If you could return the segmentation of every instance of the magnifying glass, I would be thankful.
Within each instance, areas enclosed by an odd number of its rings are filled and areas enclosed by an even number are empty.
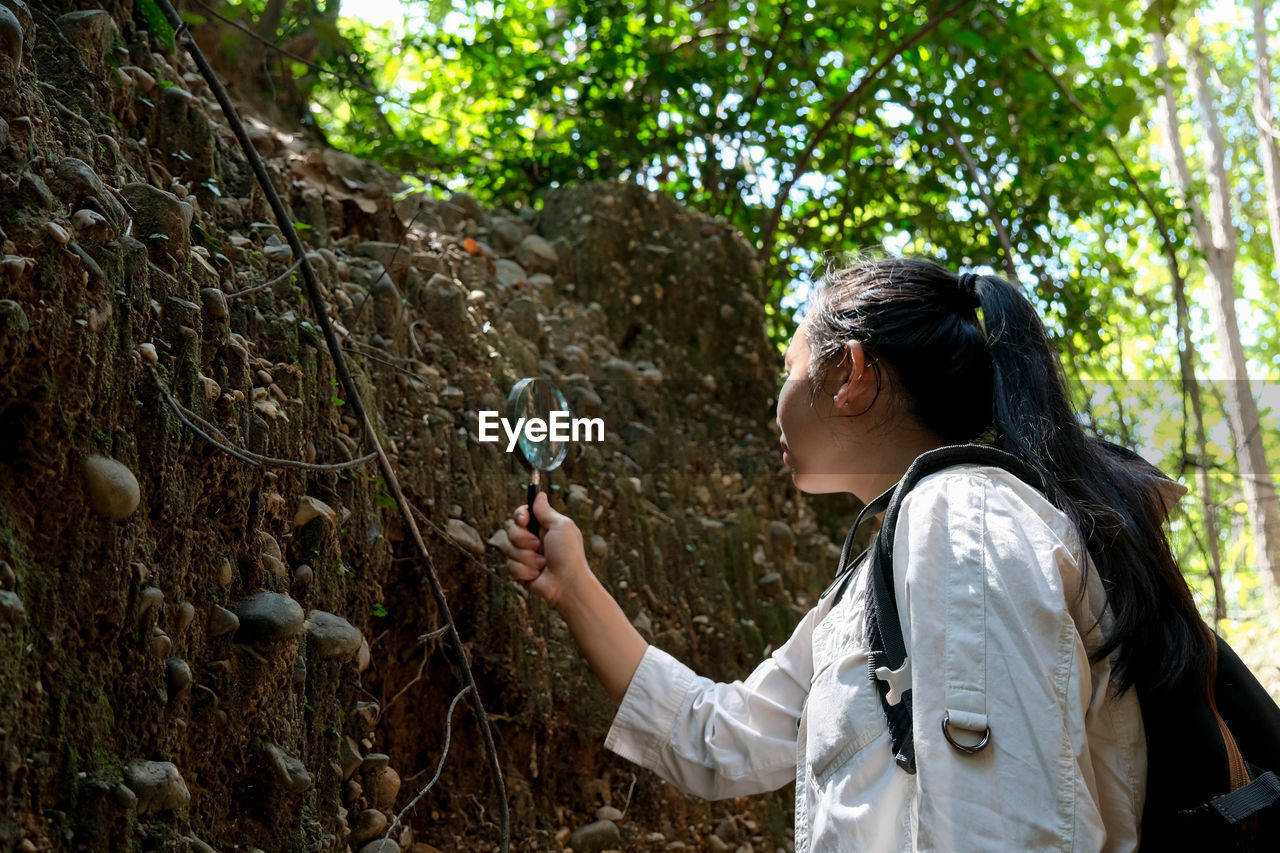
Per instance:
[[[542,440],[531,440],[526,429],[522,429],[516,442],[517,453],[522,463],[532,471],[527,497],[530,518],[528,529],[537,536],[541,528],[533,514],[533,505],[539,489],[540,471],[552,471],[561,464],[567,454],[568,442],[552,440],[551,420],[553,412],[568,412],[569,408],[565,397],[551,381],[544,378],[523,378],[514,385],[508,397],[506,411],[508,422],[517,423],[523,418],[527,424],[536,418],[541,420],[545,426]]]

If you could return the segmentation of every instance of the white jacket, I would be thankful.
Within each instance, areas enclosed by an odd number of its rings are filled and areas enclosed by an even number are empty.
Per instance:
[[[806,614],[788,641],[764,660],[746,680],[715,684],[653,645],[646,650],[604,741],[608,749],[655,772],[688,794],[715,799],[766,792],[796,780],[795,847],[797,853],[905,851],[1128,851],[1136,849],[1146,782],[1146,750],[1139,706],[1133,689],[1116,698],[1109,694],[1111,664],[1087,660],[1108,624],[1102,584],[1067,517],[1032,487],[1000,468],[961,464],[923,477],[901,503],[893,551],[897,600],[910,661],[917,774],[912,776],[894,764],[880,699],[868,676],[864,621],[866,571],[861,570],[834,608],[828,595]],[[990,744],[974,755],[948,745],[940,725],[946,712],[978,728],[989,726]],[[957,741],[975,743],[977,736],[952,728]],[[1085,595],[1077,593],[1087,563]]]

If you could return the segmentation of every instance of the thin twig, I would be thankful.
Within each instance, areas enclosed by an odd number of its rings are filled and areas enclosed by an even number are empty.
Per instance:
[[[409,811],[414,808],[419,800],[432,788],[439,778],[449,751],[451,739],[451,722],[454,708],[463,695],[472,689],[470,685],[461,690],[452,700],[446,716],[446,731],[443,749],[434,776],[395,817],[384,833],[383,840],[389,839],[393,830],[402,823],[402,817]]]
[[[406,684],[389,700],[384,704],[380,703],[375,722],[381,719],[394,703],[415,684],[422,679],[425,668],[428,661],[428,653],[424,650],[422,660],[414,677]],[[447,625],[418,637],[418,644],[425,644],[428,640],[438,637],[447,632]]]
[[[160,378],[155,367],[148,365],[156,385],[181,422],[195,433],[220,450],[248,464],[255,466],[289,468],[325,472],[341,470],[357,467],[375,459],[377,453],[371,453],[351,460],[338,463],[314,463],[270,457],[231,445],[223,435],[221,441],[209,433],[221,434],[219,430],[176,400]]]
[[[288,210],[282,201],[226,90],[203,52],[190,34],[186,24],[168,0],[156,0],[180,40],[206,80],[251,167],[281,229],[301,267],[306,292],[349,404],[376,456],[387,487],[395,500],[406,528],[423,561],[423,571],[442,621],[447,627],[454,660],[475,712],[500,808],[500,852],[508,853],[510,846],[510,817],[505,784],[493,734],[463,644],[427,547],[412,513],[395,469],[385,451],[348,366],[332,320],[328,315],[320,282],[307,256]]]
[[[228,300],[240,297],[272,288],[286,279],[300,266],[301,261],[295,261],[288,269],[278,276],[262,284],[228,294],[225,295]]]

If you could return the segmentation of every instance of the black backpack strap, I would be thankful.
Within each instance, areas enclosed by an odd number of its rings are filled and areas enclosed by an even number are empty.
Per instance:
[[[1236,790],[1212,799],[1208,805],[1229,823],[1234,825],[1275,804],[1280,802],[1280,778],[1274,772],[1268,771],[1261,774],[1251,782]]]
[[[896,602],[892,561],[893,537],[902,501],[919,480],[932,473],[958,464],[975,464],[1001,467],[1043,492],[1045,487],[1039,472],[1014,455],[994,447],[979,445],[954,445],[927,451],[916,458],[891,493],[881,528],[871,551],[871,575],[868,587],[867,627],[869,676],[877,687],[890,729],[890,744],[896,763],[907,772],[914,773],[915,767],[909,662]],[[952,739],[945,717],[941,724],[948,741],[963,751],[976,751],[986,746],[989,739],[989,729],[977,746],[967,746]]]
[[[865,551],[855,560],[851,562],[849,558],[856,532],[865,520],[878,514],[886,508],[896,486],[888,489],[864,506],[849,529],[842,551],[835,578],[829,586],[819,597],[820,601],[828,595],[833,594],[832,607],[841,598],[858,565],[867,552]]]

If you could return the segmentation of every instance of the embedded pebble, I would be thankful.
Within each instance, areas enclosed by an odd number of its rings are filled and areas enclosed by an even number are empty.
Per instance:
[[[399,774],[392,768],[387,765],[374,771],[367,776],[365,782],[365,789],[368,799],[374,806],[389,808],[393,805],[401,786],[401,780]]]
[[[609,806],[603,806],[596,810],[596,818],[599,820],[609,820],[615,822],[623,820],[623,813],[615,807]]]
[[[308,496],[299,497],[294,519],[294,527],[302,527],[318,517],[324,517],[331,527],[337,525],[337,515],[329,505],[315,498]]]
[[[308,565],[302,564],[293,572],[293,582],[295,586],[304,587],[310,584],[314,578],[314,570]]]
[[[310,646],[314,654],[321,659],[349,659],[358,652],[363,639],[361,632],[344,619],[334,614],[318,610],[312,610],[308,615],[306,622],[306,629],[310,637]]]
[[[400,847],[398,843],[389,839],[379,839],[370,842],[359,849],[358,853],[400,853]]]
[[[300,605],[287,595],[271,592],[260,592],[238,602],[231,608],[240,621],[235,638],[242,642],[267,642],[283,640],[297,636],[303,629],[304,613]]]
[[[177,633],[183,633],[190,625],[194,619],[195,613],[195,607],[190,601],[182,601],[178,608]]]
[[[154,626],[152,630],[152,636],[149,645],[150,650],[153,655],[158,658],[167,658],[172,648],[172,642],[169,636],[165,634],[159,626]]]
[[[268,763],[278,784],[289,792],[297,794],[308,790],[313,784],[312,778],[301,761],[273,743],[265,742],[262,748]]]
[[[15,69],[19,66],[23,54],[24,34],[18,18],[6,7],[0,6],[0,55],[6,56],[14,63]]]
[[[288,570],[284,563],[278,558],[266,553],[259,554],[263,568],[274,577],[281,580],[285,579],[289,575]]]
[[[167,761],[134,760],[124,769],[124,782],[137,797],[137,810],[139,815],[143,815],[185,808],[190,804],[190,793],[176,765]]]
[[[166,682],[171,698],[190,688],[193,682],[193,677],[190,667],[184,659],[172,657],[166,661]]]
[[[139,594],[138,605],[138,616],[139,620],[149,612],[163,603],[164,597],[163,591],[153,586],[143,587]]]
[[[530,234],[524,238],[516,250],[516,260],[527,270],[532,273],[541,272],[551,274],[556,272],[559,262],[558,254],[548,241],[536,234]]]
[[[207,287],[202,289],[201,293],[204,310],[209,317],[215,320],[226,320],[230,315],[229,308],[226,296],[222,291],[216,288]]]
[[[219,567],[216,579],[220,586],[227,587],[232,583],[233,577],[233,564],[229,558],[225,558]]]
[[[608,543],[602,536],[595,534],[590,537],[590,548],[592,555],[601,558],[605,558],[608,554]]]
[[[158,355],[154,344],[147,342],[139,345],[138,351],[142,359],[146,362],[153,365],[158,364]]]
[[[482,556],[485,549],[484,543],[479,534],[474,528],[461,520],[456,518],[448,520],[446,531],[449,537],[470,552],[478,556]]]
[[[617,826],[612,820],[597,820],[574,831],[570,837],[568,845],[576,853],[601,853],[606,850],[616,849],[621,846],[621,836]]]
[[[237,629],[240,623],[239,618],[231,611],[218,605],[214,605],[210,612],[207,634],[211,637],[220,636]]]
[[[140,502],[140,490],[136,477],[126,466],[115,460],[100,456],[87,456],[81,463],[92,507],[99,515],[112,520],[124,520],[133,514]]]
[[[0,589],[14,589],[17,580],[15,572],[7,561],[0,560]]]
[[[375,809],[365,809],[358,814],[352,823],[350,836],[348,842],[353,845],[359,845],[375,838],[384,832],[388,824],[388,817],[383,813]]]
[[[7,590],[0,590],[0,619],[10,624],[22,624],[25,620],[25,609],[20,597],[14,591]]]
[[[348,780],[361,766],[363,761],[358,744],[349,736],[343,738],[339,744],[339,755],[342,766],[343,778]]]
[[[757,587],[760,594],[768,597],[772,597],[781,594],[783,590],[783,581],[781,575],[776,572],[769,572],[760,577],[757,582]]]

